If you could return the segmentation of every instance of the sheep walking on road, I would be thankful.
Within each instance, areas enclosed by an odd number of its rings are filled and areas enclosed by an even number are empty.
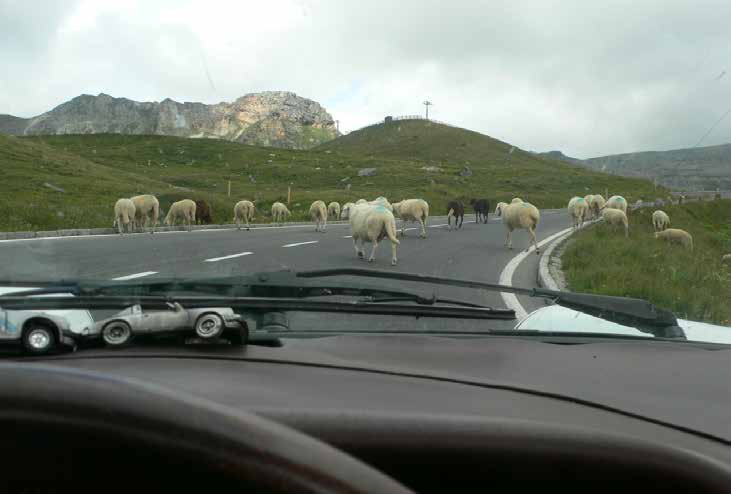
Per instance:
[[[606,208],[602,210],[602,217],[606,224],[614,226],[623,226],[625,231],[625,237],[628,237],[628,220],[626,214],[622,211],[618,209],[608,209]]]
[[[185,225],[187,223],[187,229],[190,233],[192,226],[195,222],[196,214],[196,206],[195,202],[189,199],[183,199],[172,204],[164,220],[166,225],[170,226],[174,226],[177,219],[181,219]]]
[[[448,228],[451,232],[452,228],[451,221],[453,216],[455,219],[455,228],[461,229],[464,217],[464,204],[458,200],[448,201],[447,208],[447,212]]]
[[[471,199],[470,204],[473,209],[475,213],[476,223],[481,223],[488,224],[488,219],[490,204],[488,199]]]
[[[587,195],[583,198],[586,202],[587,206],[587,210],[584,217],[585,221],[588,221],[594,219],[594,216],[593,211],[591,206],[593,198],[593,195]]]
[[[271,209],[273,221],[275,224],[282,223],[292,214],[288,209],[283,203],[279,202],[274,202]]]
[[[421,199],[407,199],[393,204],[393,211],[402,221],[401,235],[405,235],[405,222],[418,222],[421,227],[420,237],[426,238],[426,231],[427,221],[429,214],[429,206],[427,202]]]
[[[660,210],[655,210],[652,215],[652,220],[653,226],[655,231],[662,231],[666,229],[670,226],[670,219],[668,215],[664,211]]]
[[[331,202],[327,207],[328,216],[332,217],[335,221],[340,219],[341,211],[341,207],[339,203],[337,202]]]
[[[619,210],[627,214],[627,202],[624,197],[615,195],[611,197],[606,201],[605,208],[608,209],[612,209]]]
[[[495,214],[501,217],[504,224],[507,230],[505,245],[512,250],[512,234],[515,229],[524,229],[528,230],[537,254],[541,253],[537,244],[535,232],[540,220],[540,213],[536,207],[517,198],[510,205],[503,202],[498,203]],[[530,243],[526,251],[530,250]]]
[[[386,197],[380,196],[375,199],[376,200],[370,201],[369,200],[368,204],[376,206],[381,205],[385,207],[390,211],[393,213],[394,211],[392,204],[390,203]]]
[[[315,224],[315,232],[326,232],[327,222],[327,216],[328,218],[327,208],[324,202],[319,200],[313,202],[309,209],[309,213],[312,220]]]
[[[584,220],[589,210],[589,206],[585,198],[576,196],[569,201],[567,209],[571,221],[571,225],[574,230],[580,229],[583,225]]]
[[[340,217],[343,220],[349,220],[349,218],[350,212],[355,205],[355,204],[351,202],[348,202],[343,205],[341,210]]]
[[[660,239],[672,243],[676,243],[682,245],[685,249],[693,250],[693,238],[686,230],[669,228],[659,232],[655,232],[654,235],[656,239]]]
[[[135,209],[135,224],[142,232],[151,222],[151,233],[154,233],[159,220],[159,202],[155,196],[148,194],[131,197],[130,200],[134,203]]]
[[[400,243],[396,236],[396,227],[394,214],[382,205],[376,205],[365,204],[356,206],[351,209],[349,223],[350,223],[354,247],[357,257],[362,259],[365,258],[363,243],[368,242],[372,243],[372,250],[368,262],[374,262],[376,252],[379,242],[386,237],[391,241],[392,255],[391,265],[397,265],[397,247]]]
[[[240,200],[234,207],[234,216],[233,220],[237,226],[237,229],[241,230],[241,223],[243,219],[247,231],[251,230],[249,222],[253,220],[255,216],[255,208],[254,204],[250,201],[246,200]]]
[[[129,233],[135,230],[135,206],[132,200],[124,198],[122,198],[115,203],[114,210],[114,217],[113,227],[117,226],[119,234],[123,234],[125,230]]]

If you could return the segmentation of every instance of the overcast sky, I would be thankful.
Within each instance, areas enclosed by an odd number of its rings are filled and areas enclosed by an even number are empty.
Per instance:
[[[625,152],[693,147],[731,107],[731,1],[594,1],[331,0],[197,1],[175,0],[90,0],[34,1],[0,0],[0,112],[26,117],[37,115],[81,93],[104,93],[144,101],[230,101],[246,93],[267,90],[288,90],[322,103],[346,132],[388,116],[421,113],[425,98],[433,102],[432,117],[493,136],[532,151],[559,150],[580,158]],[[702,145],[731,142],[731,114],[702,141]]]

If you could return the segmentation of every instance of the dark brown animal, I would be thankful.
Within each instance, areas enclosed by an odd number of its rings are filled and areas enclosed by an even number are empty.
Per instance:
[[[207,201],[201,200],[195,200],[196,208],[196,224],[213,224],[211,213],[211,209],[210,205]]]
[[[475,212],[476,220],[476,224],[481,222],[487,224],[488,222],[488,217],[490,208],[490,204],[488,199],[471,199],[470,204]]]
[[[455,219],[455,227],[460,228],[462,227],[464,216],[464,203],[458,200],[453,200],[448,202],[447,207],[448,214],[447,215],[448,223],[448,227],[450,231],[452,228],[451,219],[454,215]]]

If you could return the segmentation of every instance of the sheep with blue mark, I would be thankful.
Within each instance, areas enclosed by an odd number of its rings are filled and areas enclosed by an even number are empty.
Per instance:
[[[571,222],[572,228],[576,230],[582,227],[585,218],[589,210],[589,206],[585,198],[575,196],[569,201],[567,209]]]

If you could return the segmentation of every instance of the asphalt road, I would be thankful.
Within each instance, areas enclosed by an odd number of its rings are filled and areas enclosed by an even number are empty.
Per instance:
[[[348,225],[329,225],[326,233],[316,233],[311,225],[245,230],[210,230],[187,232],[165,232],[139,234],[0,241],[0,280],[121,279],[164,277],[205,277],[246,274],[261,271],[288,269],[302,270],[338,267],[369,267],[484,281],[497,283],[506,265],[529,244],[529,235],[524,231],[514,232],[512,252],[503,246],[505,230],[499,219],[491,216],[488,224],[474,224],[474,216],[467,215],[462,230],[448,232],[445,218],[429,218],[428,238],[420,239],[414,224],[409,225],[398,251],[398,266],[390,267],[390,244],[387,240],[380,245],[376,261],[370,264],[356,258]],[[327,327],[331,329],[373,329],[456,330],[488,328],[513,328],[514,321],[465,321],[329,314],[291,314],[290,328],[301,330]],[[475,302],[498,308],[506,307],[500,293],[448,287],[430,287],[423,284],[398,283],[387,281],[387,285],[407,287],[429,294],[436,290],[437,295]],[[569,226],[565,211],[543,210],[537,235],[539,241]],[[512,280],[514,286],[535,287],[538,257],[530,254],[515,270]],[[519,296],[521,303],[528,312],[543,305],[543,301]]]

